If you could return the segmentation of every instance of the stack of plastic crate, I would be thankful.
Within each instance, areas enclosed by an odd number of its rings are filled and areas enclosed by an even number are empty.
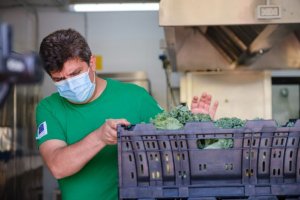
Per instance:
[[[297,121],[293,127],[278,127],[273,120],[255,120],[246,122],[245,127],[234,129],[223,129],[215,127],[212,122],[198,122],[186,124],[184,128],[179,130],[158,130],[151,124],[140,124],[130,127],[118,126],[118,134],[119,190],[119,198],[124,200],[129,199],[187,199],[192,200],[215,199],[283,199],[289,200],[300,199],[300,120]],[[209,139],[226,139],[234,141],[232,147],[223,149],[211,149],[199,148],[199,144]]]

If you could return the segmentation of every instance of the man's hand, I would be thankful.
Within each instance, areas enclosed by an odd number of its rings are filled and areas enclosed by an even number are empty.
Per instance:
[[[205,92],[201,95],[200,99],[198,96],[194,96],[192,100],[191,107],[191,112],[195,114],[198,113],[209,114],[212,120],[213,119],[214,119],[216,111],[218,107],[218,101],[215,101],[211,108],[211,99],[212,99],[211,95],[210,95]]]
[[[110,144],[116,144],[117,142],[117,125],[120,124],[125,125],[127,126],[131,124],[125,119],[109,119],[97,130],[99,130],[99,134],[100,140],[104,143],[109,145]]]

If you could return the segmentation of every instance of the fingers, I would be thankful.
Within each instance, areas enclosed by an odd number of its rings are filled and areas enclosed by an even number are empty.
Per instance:
[[[125,119],[107,119],[105,123],[100,127],[100,139],[106,144],[116,144],[117,142],[117,125],[119,124],[126,125],[130,125],[130,123]]]
[[[212,107],[209,112],[209,114],[212,120],[213,119],[214,119],[216,113],[219,103],[218,101],[215,101]]]
[[[199,96],[194,96],[191,103],[191,107],[192,111],[193,109],[198,107],[198,102],[199,104],[198,97]]]
[[[117,125],[119,124],[128,126],[129,125],[131,124],[125,119],[107,119],[106,122],[111,128],[116,129],[117,129]]]
[[[211,95],[210,95],[205,92],[203,92],[200,99],[200,102],[204,102],[206,104],[210,105],[211,103],[211,99],[212,99]]]
[[[191,103],[191,112],[197,114],[195,113],[209,114],[212,119],[213,119],[216,113],[218,107],[218,103],[219,102],[215,101],[211,108],[212,96],[208,94],[205,92],[203,92],[200,97],[194,96]]]

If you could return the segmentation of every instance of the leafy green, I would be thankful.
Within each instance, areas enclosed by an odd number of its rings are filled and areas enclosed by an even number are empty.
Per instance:
[[[207,122],[212,121],[211,117],[207,114],[203,114],[199,113],[197,114],[193,114],[193,121],[198,122]]]
[[[287,121],[286,127],[294,127],[295,126],[295,122],[291,121],[289,121],[288,123]]]
[[[234,117],[230,118],[226,117],[222,117],[224,118],[221,118],[215,121],[214,124],[217,127],[226,129],[233,128],[239,128],[244,127],[244,126],[246,122],[245,120],[242,120],[238,118]]]
[[[156,115],[154,119],[151,119],[151,123],[153,123],[157,129],[172,130],[180,129],[181,128],[188,122],[196,122],[207,121],[211,121],[211,119],[209,115],[205,114],[193,114],[189,109],[187,106],[179,105],[172,109],[168,112],[165,111]]]
[[[210,144],[204,147],[204,149],[223,149],[232,148],[233,146],[233,140],[231,139],[218,139],[217,141]]]
[[[165,111],[155,116],[155,118],[151,119],[151,123],[153,123],[157,129],[168,130],[175,130],[183,128],[187,122],[207,122],[212,121],[216,127],[227,129],[228,128],[239,128],[244,127],[245,121],[235,117],[229,118],[227,117],[221,118],[213,122],[211,118],[208,114],[194,114],[190,111],[188,107],[180,105],[172,109],[168,112]],[[201,139],[197,140],[197,145],[199,149],[224,149],[233,147],[233,139],[218,139],[212,138],[210,139]]]
[[[199,149],[203,149],[212,144],[218,142],[218,139],[214,139],[213,138],[209,139],[198,139],[197,142],[197,146]]]
[[[178,121],[177,119],[170,116],[169,113],[165,112],[159,114],[155,117],[156,118],[150,121],[155,125],[155,127],[158,129],[170,130],[174,130],[179,129],[183,127],[183,124]]]

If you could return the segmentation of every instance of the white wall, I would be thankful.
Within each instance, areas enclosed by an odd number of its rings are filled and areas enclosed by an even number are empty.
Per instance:
[[[0,19],[13,25],[15,36],[15,46],[17,51],[24,50],[37,50],[42,38],[55,30],[63,28],[73,28],[77,30],[85,36],[92,50],[93,54],[102,55],[103,59],[103,72],[124,72],[145,71],[148,75],[151,82],[153,97],[160,103],[162,107],[166,108],[166,89],[165,78],[161,63],[158,58],[162,51],[159,47],[159,41],[164,38],[163,30],[158,24],[158,11],[138,12],[122,12],[84,13],[73,13],[50,9],[38,10],[36,15],[32,12],[21,9],[11,9],[9,10],[2,10],[0,14]],[[48,76],[46,77],[42,87],[43,97],[51,94],[55,89]]]

